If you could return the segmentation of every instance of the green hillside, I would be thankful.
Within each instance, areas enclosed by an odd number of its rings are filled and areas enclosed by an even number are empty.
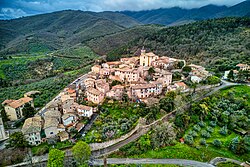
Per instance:
[[[250,18],[224,18],[222,19],[214,19],[205,21],[201,21],[181,26],[165,28],[155,29],[155,32],[145,33],[143,37],[137,37],[129,31],[125,31],[127,32],[125,37],[118,35],[123,33],[121,33],[109,36],[109,41],[128,41],[126,42],[122,42],[118,45],[116,42],[114,45],[119,48],[106,53],[109,59],[118,58],[122,55],[130,53],[134,53],[143,46],[145,46],[147,50],[154,51],[156,54],[184,59],[191,63],[196,63],[214,70],[215,72],[227,70],[235,67],[237,63],[250,63]],[[99,48],[104,48],[108,51],[113,49],[112,45],[108,46],[104,43],[100,42],[96,42],[95,45],[88,45],[97,52]],[[101,38],[94,41],[102,41],[103,38]],[[110,45],[113,42],[109,42]]]
[[[121,11],[120,13],[124,14],[131,17],[140,22],[146,24],[152,24],[173,25],[179,25],[188,23],[196,21],[215,18],[232,17],[241,17],[246,16],[248,12],[249,14],[250,8],[250,1],[248,0],[242,2],[235,5],[229,7],[225,6],[207,5],[199,8],[187,9],[182,8],[178,7],[166,8],[162,8],[153,10],[133,11]]]
[[[72,46],[76,44],[84,42],[91,39],[109,34],[115,33],[123,30],[127,27],[139,25],[139,23],[133,19],[125,15],[117,13],[111,12],[100,13],[66,10],[68,11],[63,11],[44,14],[32,16],[16,19],[10,20],[0,21],[0,33],[1,37],[0,55],[20,53],[33,53],[38,51],[42,52],[46,52],[56,50],[65,47]]]
[[[51,54],[20,54],[18,55],[16,54],[9,56],[9,59],[3,60],[0,61],[0,79],[1,87],[5,87],[26,84],[38,81],[42,79],[59,75],[66,72],[77,70],[83,68],[88,65],[93,63],[98,56],[87,47],[82,45],[76,45],[78,46],[71,47],[63,50],[59,50]]]

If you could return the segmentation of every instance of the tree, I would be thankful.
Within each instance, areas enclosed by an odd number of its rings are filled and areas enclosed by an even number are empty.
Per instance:
[[[192,70],[190,66],[184,66],[182,69],[182,73],[183,73],[186,78]]]
[[[183,72],[187,72],[188,73],[192,71],[191,67],[189,66],[184,66],[182,69]]]
[[[160,108],[166,111],[167,112],[171,112],[174,108],[174,102],[176,95],[177,94],[173,91],[169,91],[171,92],[167,92],[165,97],[161,99],[160,100]]]
[[[65,152],[57,149],[52,149],[49,151],[48,162],[47,167],[62,167],[64,166],[64,162]]]
[[[220,148],[222,144],[220,140],[216,139],[214,141],[213,139],[213,144],[214,146],[219,148],[219,146]]]
[[[150,67],[148,71],[148,74],[151,75],[154,73],[155,73],[155,71],[153,67]]]
[[[8,115],[6,113],[2,106],[0,106],[0,110],[1,112],[0,116],[2,117],[3,122],[5,122],[9,121]]]
[[[237,137],[233,138],[230,144],[229,149],[233,152],[237,154],[241,155],[247,152],[247,149],[244,139],[240,139],[237,135]]]
[[[13,147],[16,148],[24,148],[28,146],[28,143],[25,138],[23,134],[21,133],[23,132],[16,132],[12,134],[11,134],[7,144],[6,147],[9,148]]]
[[[220,130],[219,133],[222,135],[227,135],[228,131],[227,126],[223,126]]]
[[[219,78],[215,76],[209,76],[207,79],[208,84],[211,85],[217,84],[221,82],[220,78]]]
[[[233,70],[230,70],[229,74],[228,75],[228,79],[233,80],[234,80],[234,74]]]
[[[26,118],[33,117],[35,115],[35,111],[34,107],[33,107],[28,103],[27,102],[24,106],[24,108],[22,110],[23,116]]]
[[[177,65],[180,70],[184,65],[184,61],[179,61]]]
[[[72,152],[73,156],[77,162],[81,165],[83,165],[89,160],[91,153],[91,149],[88,144],[82,141],[78,141],[75,146],[72,147]]]
[[[111,84],[111,86],[112,86],[123,84],[121,82],[117,80],[113,80]]]
[[[166,122],[161,125],[156,126],[156,127],[153,133],[152,132],[151,141],[154,148],[158,148],[166,146],[172,144],[173,142],[176,138],[176,131],[173,126],[172,123]]]

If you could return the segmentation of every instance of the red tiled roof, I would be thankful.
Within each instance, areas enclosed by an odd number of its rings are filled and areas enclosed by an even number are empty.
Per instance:
[[[83,105],[79,105],[79,107],[77,108],[84,110],[91,110],[92,107],[87,106]]]
[[[68,89],[67,92],[71,94],[77,92],[73,89]]]
[[[12,107],[13,108],[17,108],[25,104],[26,103],[27,103],[33,100],[33,99],[29,97],[26,97],[22,98],[18,99],[20,100],[15,100],[9,103],[8,102],[8,106]]]
[[[235,66],[242,67],[247,66],[247,64],[238,64]]]

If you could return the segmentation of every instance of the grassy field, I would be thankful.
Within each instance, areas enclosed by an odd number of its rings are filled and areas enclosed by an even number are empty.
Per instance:
[[[127,133],[136,126],[137,122],[139,118],[138,113],[141,109],[140,107],[135,105],[135,103],[127,103],[123,102],[121,105],[119,102],[115,101],[115,102],[110,104],[106,103],[102,106],[101,112],[99,117],[98,118],[94,123],[90,130],[84,138],[85,141],[89,143],[94,142],[101,142],[112,139],[117,138]]]
[[[21,66],[26,67],[28,63],[29,63],[38,59],[46,58],[48,56],[44,55],[38,55],[34,56],[30,55],[14,55],[13,54],[12,59],[2,60],[0,62],[0,78],[6,78],[6,67],[11,67],[12,69],[13,70],[19,66]],[[26,70],[27,70],[27,68],[23,68]],[[23,70],[22,72],[24,72]]]
[[[32,90],[37,90],[41,92],[41,94],[36,96],[34,100],[35,105],[36,107],[40,107],[42,106],[51,100],[55,96],[65,87],[71,82],[75,80],[77,76],[81,75],[89,71],[90,67],[91,66],[87,66],[83,68],[78,70],[72,71],[62,75],[55,77],[47,78],[39,81],[24,85],[10,87],[4,88],[0,88],[0,102],[2,102],[6,99],[17,99],[21,97],[23,97],[24,93],[25,93]]]
[[[17,81],[24,80],[22,81],[33,79],[35,79],[29,82],[20,82],[20,84],[12,84],[12,86],[0,88],[0,103],[6,99],[17,99],[23,96],[23,94],[27,92],[32,90],[36,90],[41,91],[41,94],[36,97],[34,102],[36,107],[40,107],[49,101],[66,86],[78,76],[87,73],[90,69],[93,62],[98,56],[87,47],[83,46],[79,46],[75,48],[71,48],[66,51],[60,51],[60,57],[54,57],[50,54],[46,54],[40,55],[41,54],[23,55],[13,55],[12,59],[4,60],[0,60],[0,78],[8,80],[10,82],[16,83]],[[33,68],[38,68],[45,71],[48,69],[42,68],[47,64],[52,64],[51,70],[46,73],[42,75],[36,75]]]
[[[161,148],[153,148],[150,135],[154,132],[150,131],[148,134],[141,136],[141,138],[136,141],[129,144],[119,149],[119,151],[111,155],[111,157],[120,157],[143,158],[175,158],[195,160],[204,162],[208,162],[216,157],[225,157],[230,158],[244,162],[243,161],[249,160],[250,154],[249,152],[240,155],[236,153],[229,149],[232,139],[237,138],[241,139],[245,136],[237,133],[236,133],[235,129],[225,124],[224,120],[220,121],[221,117],[216,116],[218,120],[217,124],[211,125],[211,117],[205,117],[203,121],[203,126],[198,118],[198,122],[189,122],[184,134],[177,138],[175,144],[169,146],[165,146]],[[238,116],[232,115],[233,114],[242,112],[245,117],[249,116],[243,111],[246,110],[247,112],[247,107],[243,105],[240,109],[241,104],[249,103],[250,86],[236,86],[222,90],[217,94],[198,103],[195,105],[202,105],[206,104],[212,114],[214,114],[214,110],[219,105],[220,107],[231,106],[226,109],[231,108],[231,115],[236,118]],[[189,145],[180,143],[179,140],[182,136],[186,140],[186,135],[192,135],[195,141]],[[190,114],[188,110],[184,118],[195,118],[199,111],[195,110],[197,113],[194,113],[191,109]],[[204,138],[201,132],[206,130],[211,135],[205,139],[206,143],[202,145],[200,141]],[[228,132],[224,135],[220,134],[220,130],[221,130],[223,126],[227,126]],[[219,140],[221,142],[221,146],[216,147],[213,143],[215,139]],[[200,124],[200,130],[195,130],[194,126]],[[239,124],[238,123],[236,127],[248,128],[247,127]],[[224,113],[224,107],[221,111],[217,111]],[[233,101],[225,103],[229,99]],[[193,135],[195,131],[198,135]],[[249,144],[246,144],[246,147],[249,147]],[[236,100],[242,100],[240,102]]]
[[[221,90],[221,92],[224,96],[229,95],[231,94],[229,93],[233,93],[235,97],[235,98],[239,98],[242,99],[247,100],[247,103],[250,107],[250,86],[242,85],[238,85],[240,86],[235,86],[231,87]]]
[[[247,159],[249,155],[241,156],[237,156],[223,149],[216,149],[218,148],[207,146],[209,147],[201,146],[191,147],[185,144],[177,143],[179,144],[177,144],[173,146],[168,146],[159,150],[153,150],[147,151],[144,153],[140,155],[133,155],[128,157],[135,158],[169,158],[186,159],[195,160],[203,162],[208,162],[212,159],[216,157],[225,157],[243,161]],[[116,154],[112,156],[116,157]]]

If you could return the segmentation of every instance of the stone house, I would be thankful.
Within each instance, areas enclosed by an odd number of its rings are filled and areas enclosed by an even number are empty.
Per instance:
[[[107,62],[102,64],[102,67],[105,68],[118,68],[120,64],[121,64],[123,63],[119,61],[116,61],[112,62]]]
[[[105,95],[104,97],[104,93],[94,88],[88,88],[86,92],[88,101],[90,101],[96,104],[102,103],[104,99]]]
[[[107,84],[105,80],[96,80],[95,84],[96,88],[96,89],[105,94],[106,94],[106,91],[107,93],[110,89],[108,82]]]
[[[24,106],[24,105],[28,103],[29,104],[33,107],[34,107],[33,98],[28,97],[25,97],[21,98],[17,100],[5,100],[2,104],[4,107],[6,113],[11,121],[14,121],[22,118],[23,116],[22,110]]]
[[[94,88],[95,83],[95,79],[89,78],[87,78],[84,82],[85,88],[93,87]]]
[[[177,82],[173,85],[175,85],[177,89],[179,89],[183,91],[188,89],[188,86],[183,82]]]
[[[63,115],[62,118],[63,125],[66,127],[73,126],[77,123],[78,117],[73,113],[67,113]]]
[[[61,104],[63,112],[63,113],[74,112],[73,103],[74,105],[74,98],[73,98],[68,95],[62,95],[61,98]]]
[[[237,64],[236,67],[240,68],[238,69],[243,71],[250,70],[250,66],[247,64]]]
[[[122,96],[124,92],[124,86],[120,85],[116,85],[114,86],[113,86],[111,90],[108,92],[107,91],[107,95],[106,93],[107,97],[118,100],[121,100],[122,98]]]
[[[24,135],[26,139],[29,143],[31,145],[37,145],[41,143],[41,134],[42,124],[42,120],[40,116],[37,116],[33,117],[26,119],[22,128],[22,130],[21,130]]]
[[[139,71],[136,69],[125,68],[121,69],[117,68],[116,70],[115,68],[115,76],[119,76],[120,78],[123,82],[126,81],[130,82],[137,81],[138,81],[140,76],[139,75]]]
[[[43,127],[46,137],[47,138],[53,138],[59,133],[58,128],[59,122],[57,118],[53,117],[45,117],[44,129]]]
[[[87,117],[90,118],[93,114],[93,108],[88,106],[83,105],[79,105],[78,109],[77,110],[78,115],[83,117]]]
[[[58,135],[59,138],[61,142],[65,141],[69,139],[69,134],[65,131],[61,131],[63,132],[59,132]]]
[[[97,74],[99,74],[101,69],[101,66],[99,65],[95,65],[91,67],[91,71]]]
[[[138,98],[141,99],[151,97],[155,95],[156,85],[151,83],[147,83],[149,84],[141,84],[135,85],[130,87],[130,91],[128,95],[129,95],[130,98],[136,98],[134,99]]]

